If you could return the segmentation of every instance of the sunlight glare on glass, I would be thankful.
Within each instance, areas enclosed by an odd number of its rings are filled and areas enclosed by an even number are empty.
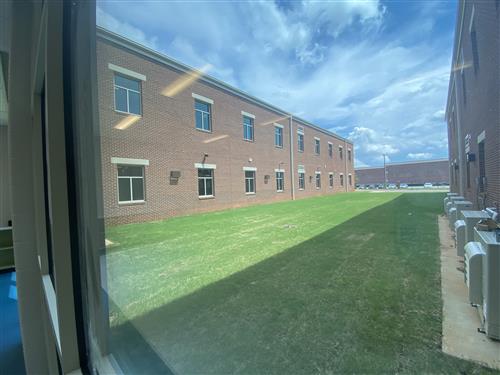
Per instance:
[[[212,64],[207,64],[197,70],[194,70],[187,72],[179,78],[167,86],[162,90],[161,94],[168,97],[172,97],[176,95],[191,85],[209,70],[212,68]]]
[[[119,130],[123,130],[127,129],[137,121],[139,120],[140,116],[134,115],[128,115],[128,116],[119,121],[114,127],[115,129]]]
[[[224,135],[219,136],[204,140],[203,143],[207,144],[210,143],[223,139],[228,137],[228,135],[226,134]]]

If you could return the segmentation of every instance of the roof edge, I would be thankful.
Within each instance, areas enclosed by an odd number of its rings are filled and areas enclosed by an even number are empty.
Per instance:
[[[230,93],[281,115],[290,116],[293,120],[298,122],[313,129],[333,137],[344,142],[354,145],[352,141],[337,134],[329,131],[295,115],[262,100],[228,84],[218,79],[200,72],[196,69],[189,66],[152,49],[100,26],[96,26],[96,33],[97,37],[111,42],[119,46],[132,51],[138,54],[149,58],[156,62],[164,64],[182,72],[199,72],[200,76],[199,80],[203,81],[217,87]]]

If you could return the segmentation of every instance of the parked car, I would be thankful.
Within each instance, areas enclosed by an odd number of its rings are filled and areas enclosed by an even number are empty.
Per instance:
[[[433,184],[431,183],[425,183],[424,186],[424,188],[432,188],[433,186]]]
[[[368,187],[368,189],[376,189],[376,185],[372,184],[371,183]]]
[[[408,184],[404,183],[401,183],[399,187],[401,189],[406,189],[408,188]]]
[[[396,184],[394,184],[392,183],[388,185],[387,188],[393,190],[393,189],[397,189],[397,188]]]

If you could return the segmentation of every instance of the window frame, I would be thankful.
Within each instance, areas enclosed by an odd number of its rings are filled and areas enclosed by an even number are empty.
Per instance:
[[[298,190],[305,190],[305,171],[298,170]]]
[[[245,190],[245,195],[255,195],[256,193],[256,170],[254,169],[244,169]],[[253,191],[248,190],[249,185],[249,181],[253,181]],[[247,177],[247,173],[251,173],[251,177]]]
[[[342,186],[343,188],[344,184],[344,175],[345,174],[341,173],[339,175],[340,186]]]
[[[283,148],[284,146],[284,128],[282,125],[278,124],[274,124],[274,144],[276,148]],[[276,143],[277,139],[279,139],[279,144]]]
[[[320,171],[316,171],[315,174],[315,186],[317,190],[321,189],[321,173]]]
[[[145,203],[146,199],[145,175],[145,170],[144,165],[138,164],[134,164],[118,163],[116,164],[117,172],[117,192],[118,204],[120,205]],[[130,195],[131,200],[125,201],[120,201],[120,179],[129,179]],[[120,166],[136,167],[140,167],[142,172],[142,176],[120,176],[118,170]],[[133,179],[142,179],[143,199],[141,200],[133,200]]]
[[[350,149],[346,150],[348,151],[347,153],[348,161],[352,161],[352,150]]]
[[[138,78],[132,77],[120,72],[114,71],[113,74],[113,82],[114,110],[119,113],[136,116],[143,117],[142,87],[142,80]],[[127,107],[127,111],[118,110],[117,106],[116,93],[116,87],[121,89],[126,90]],[[133,90],[120,85],[116,84],[116,77],[118,76],[131,81],[136,81],[139,85],[139,91]],[[130,92],[138,93],[139,97],[139,114],[130,112]]]
[[[343,147],[341,146],[340,145],[338,149],[339,153],[339,159],[342,160],[343,160]]]
[[[198,167],[197,170],[197,174],[198,198],[203,199],[211,198],[215,198],[215,183],[214,168],[208,168]],[[212,194],[206,194],[207,190],[207,180],[211,180],[212,188]],[[199,182],[201,178],[204,182],[204,195],[200,195],[200,189]],[[199,174],[200,170],[205,170],[210,171],[210,176],[204,176],[200,177]]]
[[[297,150],[302,153],[304,152],[305,144],[304,145],[305,139],[304,132],[303,128],[298,127],[300,128],[297,129]]]
[[[242,115],[243,135],[243,140],[251,142],[255,142],[255,123],[254,125],[255,116],[249,114],[242,111]],[[246,135],[246,131],[248,127],[250,130],[251,138],[247,138]],[[251,122],[249,124],[245,123],[245,119],[247,119]]]
[[[212,116],[213,112],[212,108],[213,104],[213,101],[205,100],[200,96],[198,95],[195,96],[193,93],[194,105],[194,116],[195,128],[196,130],[208,133],[212,133],[213,126],[212,125]],[[202,128],[197,127],[196,114],[198,111],[202,114],[201,118],[202,120]],[[196,108],[196,103],[198,102],[207,105],[208,108],[208,112]],[[203,114],[208,114],[208,129],[203,128],[203,123],[204,125],[203,119]]]
[[[280,193],[284,192],[285,188],[285,184],[284,183],[285,181],[284,170],[275,170],[276,189],[277,194],[278,193]],[[281,183],[278,182],[281,181]],[[281,186],[281,190],[280,188]]]
[[[333,189],[334,185],[334,174],[335,173],[331,172],[329,174],[329,188]]]
[[[333,159],[333,144],[332,142],[328,142],[328,154],[329,158]]]
[[[320,138],[316,137],[314,139],[314,149],[315,155],[320,155],[321,153],[321,147]]]

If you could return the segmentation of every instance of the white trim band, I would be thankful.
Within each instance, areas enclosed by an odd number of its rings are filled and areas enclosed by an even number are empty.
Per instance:
[[[278,172],[283,172],[284,174],[285,170],[283,169],[276,169],[273,171]]]
[[[253,119],[255,119],[255,115],[252,114],[244,111],[241,111],[241,114],[244,116],[249,117]]]
[[[109,69],[118,73],[134,78],[138,79],[142,81],[146,81],[146,76],[142,74],[138,73],[122,67],[109,63],[108,66]]]
[[[314,137],[315,140],[320,140],[320,138],[318,137]]]
[[[243,171],[257,171],[257,168],[255,167],[243,167]]]
[[[118,164],[137,165],[144,165],[148,166],[149,164],[149,160],[143,159],[122,158],[118,157],[111,157],[111,163],[114,164]]]
[[[209,104],[214,104],[214,101],[211,99],[195,93],[192,93],[192,97],[199,100]]]
[[[321,174],[321,171],[315,171],[315,174]]]
[[[282,129],[284,128],[284,126],[280,124],[276,123],[274,123],[274,126]]]
[[[480,143],[485,140],[485,132],[484,130],[478,135],[477,139],[477,143]]]
[[[300,134],[304,135],[304,128],[302,127],[298,127],[297,129],[297,133]]]
[[[216,164],[212,164],[198,163],[194,163],[194,167],[198,169],[216,169]]]

